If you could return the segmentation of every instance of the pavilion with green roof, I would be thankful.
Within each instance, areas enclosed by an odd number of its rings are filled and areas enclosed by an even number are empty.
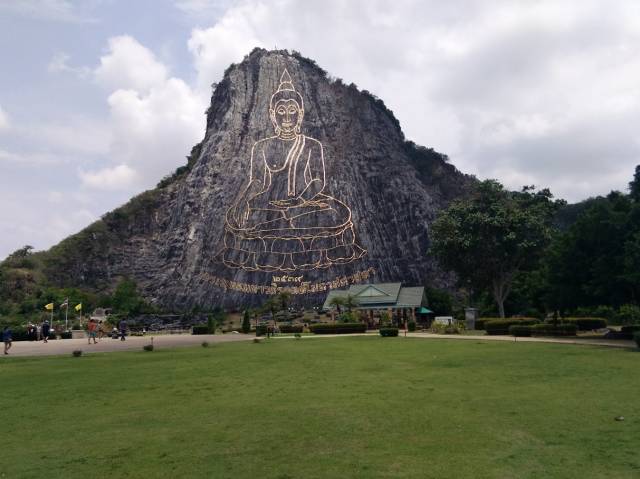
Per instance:
[[[352,285],[346,290],[333,290],[329,292],[323,306],[322,310],[332,312],[332,317],[336,310],[331,304],[333,298],[350,296],[357,300],[357,305],[352,309],[369,312],[369,317],[372,322],[375,311],[387,311],[393,318],[394,314],[399,319],[406,319],[410,318],[415,321],[417,314],[427,314],[432,312],[426,308],[427,300],[424,287],[406,287],[399,283],[366,284]]]

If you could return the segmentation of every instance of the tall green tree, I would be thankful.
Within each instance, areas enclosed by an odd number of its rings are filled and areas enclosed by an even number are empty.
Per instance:
[[[632,196],[613,191],[606,197],[601,197],[591,200],[590,204],[567,230],[554,239],[548,255],[547,281],[554,309],[565,310],[573,310],[578,307],[605,305],[617,307],[623,304],[640,301],[640,288],[638,270],[640,266],[640,202],[632,200]]]
[[[637,165],[635,169],[633,180],[629,184],[629,188],[630,192],[629,195],[631,199],[637,202],[640,202],[640,165]]]
[[[251,329],[250,318],[250,313],[248,309],[245,309],[243,316],[242,325],[241,324],[242,331],[245,335],[249,333]]]
[[[496,304],[501,317],[505,316],[504,304],[511,291],[515,278],[519,273],[534,268],[551,239],[553,214],[563,202],[554,200],[548,188],[537,191],[532,187],[525,187],[521,192],[510,192],[495,180],[487,180],[480,183],[470,199],[459,200],[451,204],[449,208],[441,213],[432,226],[432,251],[444,267],[456,272],[461,283],[469,285],[473,290],[490,292]]]

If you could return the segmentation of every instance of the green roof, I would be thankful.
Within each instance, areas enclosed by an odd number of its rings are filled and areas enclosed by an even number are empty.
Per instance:
[[[333,290],[329,292],[323,306],[323,310],[328,310],[332,308],[329,304],[334,297],[345,297],[350,295],[357,299],[359,304],[358,309],[412,308],[420,307],[424,301],[424,287],[402,287],[401,283],[380,283],[378,284],[367,284],[353,285],[345,290]]]

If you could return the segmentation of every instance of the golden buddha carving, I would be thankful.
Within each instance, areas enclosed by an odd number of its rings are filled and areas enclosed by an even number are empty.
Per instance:
[[[325,170],[323,146],[319,141],[301,133],[301,127],[304,116],[304,104],[302,96],[295,89],[286,68],[281,76],[279,88],[271,97],[269,113],[276,135],[255,142],[252,148],[248,184],[226,215],[224,242],[221,258],[225,266],[253,271],[285,272],[329,267],[334,264],[344,264],[362,257],[366,252],[357,244],[349,207],[325,191]]]

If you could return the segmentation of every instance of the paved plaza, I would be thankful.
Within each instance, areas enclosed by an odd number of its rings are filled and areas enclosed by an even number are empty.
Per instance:
[[[195,335],[185,334],[132,336],[123,341],[106,338],[101,339],[97,344],[87,344],[87,339],[77,339],[55,340],[47,343],[39,342],[22,341],[14,342],[9,355],[2,357],[65,355],[70,354],[75,350],[81,350],[85,353],[122,351],[131,350],[141,350],[143,346],[151,343],[153,337],[153,343],[156,348],[168,348],[194,346],[206,341],[212,344],[217,343],[252,340],[255,336],[236,333],[228,333],[216,335]],[[477,335],[443,335],[419,332],[407,333],[406,338],[418,338],[425,339],[523,342],[534,342],[628,348],[635,348],[635,342],[624,340],[611,340],[568,338],[545,338]],[[364,334],[320,335],[304,336],[305,339],[356,336],[378,336],[377,332],[373,331]],[[292,339],[291,335],[275,336],[275,339]],[[400,331],[400,336],[404,338],[404,332]]]

